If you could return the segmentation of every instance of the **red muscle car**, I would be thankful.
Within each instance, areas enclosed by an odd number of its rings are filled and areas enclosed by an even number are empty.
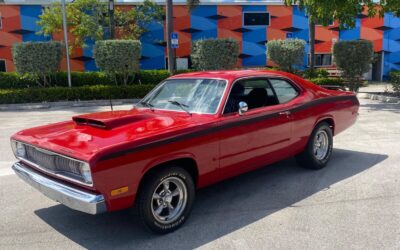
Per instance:
[[[189,216],[195,196],[195,190],[254,169],[265,166],[285,158],[296,156],[298,163],[306,168],[319,169],[325,166],[331,157],[333,137],[355,123],[358,113],[359,103],[354,93],[324,89],[294,75],[282,72],[259,70],[201,72],[182,74],[171,77],[161,83],[130,110],[104,112],[75,116],[72,120],[24,130],[12,136],[11,143],[14,153],[18,160],[12,167],[18,176],[48,197],[73,209],[92,214],[129,208],[136,208],[141,219],[148,228],[159,233],[168,233],[182,225]]]

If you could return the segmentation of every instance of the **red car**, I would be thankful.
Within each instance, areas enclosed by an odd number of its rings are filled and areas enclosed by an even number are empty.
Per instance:
[[[360,105],[354,93],[324,89],[297,76],[281,72],[258,70],[236,71],[202,72],[182,74],[171,77],[161,83],[130,110],[104,112],[75,116],[72,120],[24,130],[12,136],[11,143],[14,152],[19,161],[13,165],[14,171],[23,179],[48,197],[73,209],[92,214],[129,208],[137,208],[140,218],[148,228],[159,233],[171,232],[183,224],[190,214],[197,189],[295,155],[299,164],[307,168],[316,169],[323,168],[331,158],[333,137],[355,123]]]

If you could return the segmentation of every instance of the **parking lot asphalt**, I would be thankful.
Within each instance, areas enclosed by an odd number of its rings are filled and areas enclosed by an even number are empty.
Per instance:
[[[305,170],[297,166],[294,159],[289,159],[201,190],[197,194],[193,212],[186,224],[176,232],[162,236],[151,234],[144,230],[135,216],[130,217],[129,210],[93,216],[71,210],[48,199],[16,177],[9,168],[14,160],[9,145],[9,136],[21,129],[52,122],[70,119],[71,115],[108,109],[91,107],[62,110],[53,109],[38,111],[0,112],[0,249],[82,249],[191,249],[195,248],[210,249],[400,249],[400,104],[383,104],[362,98],[359,119],[353,127],[335,137],[332,159],[327,167],[318,171]],[[118,106],[120,110],[130,106]]]

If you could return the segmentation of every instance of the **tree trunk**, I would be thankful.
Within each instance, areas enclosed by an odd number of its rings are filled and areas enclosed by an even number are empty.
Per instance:
[[[315,24],[313,20],[312,22],[312,17],[310,14],[309,19],[309,37],[310,55],[310,59],[309,66],[310,70],[313,70],[315,65]]]
[[[171,38],[171,34],[173,31],[173,1],[171,0],[167,0],[166,3],[166,28],[167,32],[166,36],[167,42],[168,65],[168,69],[171,75],[175,72],[175,59],[174,50],[172,49]]]

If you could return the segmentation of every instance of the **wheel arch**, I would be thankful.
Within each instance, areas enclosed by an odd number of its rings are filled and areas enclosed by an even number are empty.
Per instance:
[[[335,122],[333,116],[323,116],[325,117],[321,117],[315,122],[314,127],[314,128],[319,124],[323,122],[325,122],[329,124],[329,125],[332,130],[332,135],[335,135]]]
[[[180,167],[187,171],[191,176],[195,185],[196,188],[199,176],[198,166],[196,161],[193,157],[187,156],[180,156],[182,157],[178,157],[162,160],[164,161],[158,161],[153,164],[145,170],[140,181],[138,186],[137,193],[138,193],[146,179],[154,173],[168,166],[173,165]]]

